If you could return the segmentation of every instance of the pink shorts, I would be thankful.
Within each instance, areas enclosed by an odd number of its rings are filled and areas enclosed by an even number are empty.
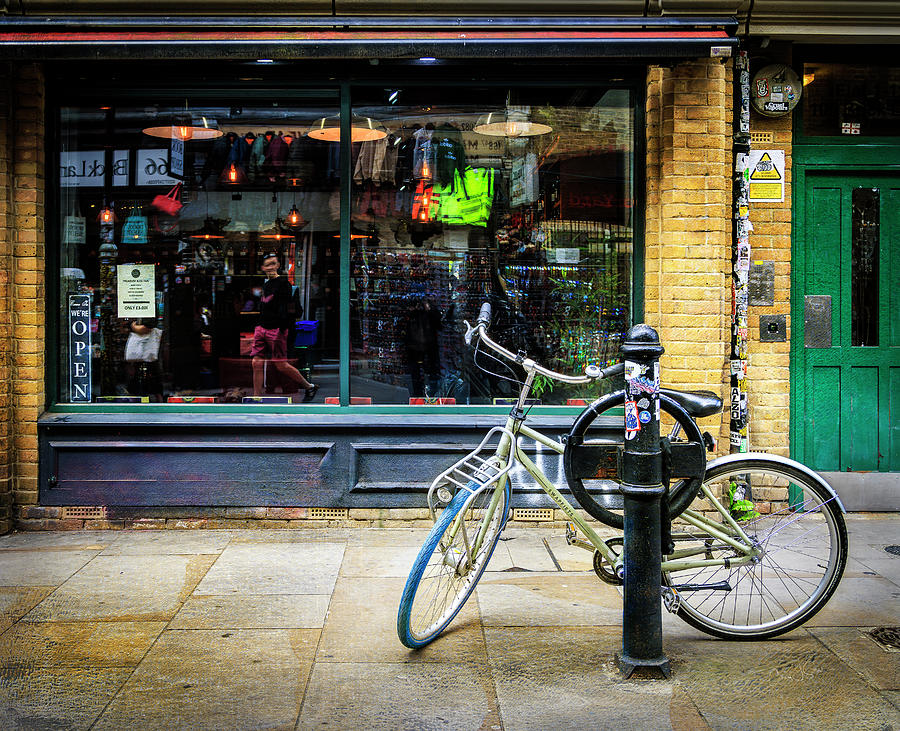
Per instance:
[[[267,329],[261,326],[257,326],[254,331],[254,338],[250,353],[251,357],[259,357],[282,360],[287,358],[287,344],[288,330],[279,328]]]

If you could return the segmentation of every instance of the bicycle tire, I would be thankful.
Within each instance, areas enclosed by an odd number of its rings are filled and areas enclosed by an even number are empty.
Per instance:
[[[563,459],[567,482],[574,497],[581,507],[591,516],[609,526],[624,530],[624,516],[620,513],[614,512],[598,502],[591,494],[581,477],[577,476],[573,464],[573,448],[583,443],[587,431],[593,422],[611,408],[624,406],[625,390],[618,390],[599,399],[586,408],[573,424],[568,436]],[[672,518],[676,517],[690,505],[700,490],[701,480],[697,478],[673,480],[669,487],[669,513]],[[703,444],[703,438],[697,423],[680,405],[665,394],[660,393],[660,409],[680,423],[684,440]],[[624,432],[617,439],[617,443],[624,444]],[[702,474],[705,463],[698,467],[698,474]]]
[[[507,478],[496,507],[490,516],[485,516],[485,511],[498,488],[488,489],[474,495],[464,491],[457,493],[441,514],[425,541],[414,562],[401,596],[397,624],[398,636],[403,644],[412,649],[423,647],[435,639],[451,622],[470,596],[487,565],[505,525],[510,495],[510,482]],[[444,538],[461,512],[463,516],[466,536],[476,535],[486,517],[490,518],[481,548],[470,567],[460,572],[464,555],[458,547],[465,531],[459,531],[450,541]]]
[[[709,467],[703,483],[712,487],[714,496],[734,480],[749,482],[754,491],[755,507],[764,509],[769,504],[771,510],[740,524],[746,535],[766,550],[757,562],[748,565],[707,567],[663,572],[663,583],[678,590],[679,599],[678,616],[697,629],[717,637],[736,640],[756,640],[770,638],[797,628],[821,610],[836,589],[846,564],[848,549],[848,538],[841,508],[835,496],[823,481],[799,464],[785,459],[760,454],[721,459]],[[727,558],[738,554],[723,543],[712,540],[708,533],[688,525],[686,538],[683,534],[675,541],[678,549],[691,547],[691,542],[702,543],[706,557]],[[677,536],[686,526],[675,524],[672,532]],[[703,586],[713,587],[719,584],[719,589],[678,588]]]

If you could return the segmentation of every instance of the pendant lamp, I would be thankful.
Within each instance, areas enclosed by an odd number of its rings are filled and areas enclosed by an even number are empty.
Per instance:
[[[229,221],[223,221],[219,219],[214,219],[207,215],[200,230],[196,233],[190,236],[191,239],[200,239],[204,240],[223,239],[225,238],[222,232],[222,227]]]
[[[351,142],[373,141],[385,138],[388,133],[386,128],[378,121],[368,117],[353,115],[351,119]],[[310,138],[331,142],[340,141],[340,116],[333,116],[317,119],[306,133]]]
[[[477,133],[488,136],[515,138],[535,136],[546,134],[552,131],[552,127],[546,124],[533,121],[525,110],[520,108],[507,108],[507,109],[489,113],[479,117],[473,130]]]
[[[208,140],[217,138],[225,134],[220,130],[210,127],[206,118],[202,117],[197,120],[193,119],[190,114],[178,114],[171,125],[154,126],[143,129],[143,133],[147,135],[166,139],[195,140]]]

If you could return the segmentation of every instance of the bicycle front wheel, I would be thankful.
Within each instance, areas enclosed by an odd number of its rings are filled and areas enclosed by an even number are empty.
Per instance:
[[[473,496],[464,490],[458,493],[442,513],[429,534],[414,563],[402,594],[398,615],[398,635],[404,645],[413,649],[422,647],[437,637],[450,623],[468,599],[485,569],[497,543],[506,520],[509,498],[509,480],[504,478],[505,486],[485,490]]]
[[[750,488],[755,516],[738,524],[757,551],[751,563],[733,565],[743,554],[718,537],[686,522],[684,517],[698,514],[716,522],[714,528],[737,540],[738,534],[702,493],[681,519],[672,523],[677,555],[685,556],[679,561],[720,561],[721,565],[676,569],[664,572],[664,583],[677,592],[679,601],[678,615],[689,624],[709,634],[726,639],[765,639],[792,630],[807,621],[825,605],[839,583],[847,560],[848,538],[840,505],[825,484],[798,465],[761,455],[748,455],[709,467],[703,483],[722,506],[728,507],[728,497],[737,487]]]

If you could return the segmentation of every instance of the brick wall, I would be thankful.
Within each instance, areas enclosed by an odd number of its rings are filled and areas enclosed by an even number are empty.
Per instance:
[[[4,192],[0,199],[0,318],[4,324],[0,365],[0,406],[3,412],[0,461],[0,532],[10,530],[15,510],[21,514],[22,506],[35,505],[38,499],[38,465],[37,418],[44,404],[44,323],[45,301],[44,271],[45,261],[44,230],[44,80],[40,67],[32,64],[9,64],[2,68],[0,84],[0,170]]]
[[[731,298],[731,252],[732,84],[731,63],[712,59],[680,63],[673,68],[650,67],[648,74],[647,101],[647,195],[645,265],[645,321],[657,329],[666,352],[661,361],[663,384],[679,389],[708,389],[720,394],[727,404],[728,389],[727,368],[730,338]],[[720,452],[728,452],[728,419],[726,414],[704,420],[704,428],[718,437]]]

